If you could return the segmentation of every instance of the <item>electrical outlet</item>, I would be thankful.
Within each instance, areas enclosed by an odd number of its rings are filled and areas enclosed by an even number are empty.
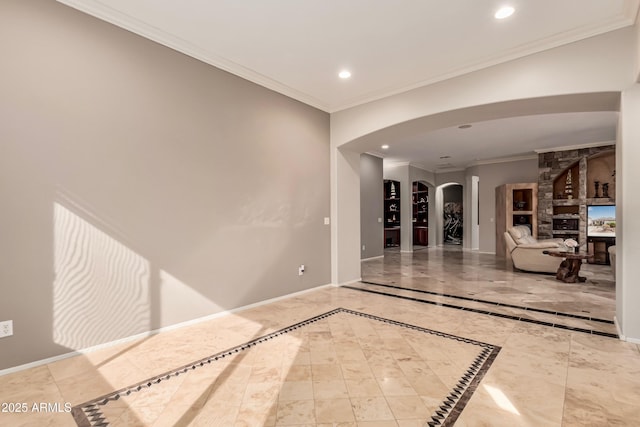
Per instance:
[[[7,320],[9,321],[4,321],[0,322],[0,338],[12,336],[13,334],[13,321],[11,320]]]
[[[365,251],[365,245],[362,245],[362,251]]]
[[[299,276],[302,276],[303,275],[305,271],[305,267],[304,265],[300,265],[298,272]]]

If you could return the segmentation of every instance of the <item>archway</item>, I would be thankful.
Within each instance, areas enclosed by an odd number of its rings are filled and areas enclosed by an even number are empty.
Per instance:
[[[463,241],[463,191],[464,187],[460,184],[456,183],[449,183],[441,186],[442,190],[442,218],[443,222],[442,227],[443,244],[448,245],[462,245]]]

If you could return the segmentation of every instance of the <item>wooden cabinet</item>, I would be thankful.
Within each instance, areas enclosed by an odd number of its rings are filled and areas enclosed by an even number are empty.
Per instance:
[[[414,245],[423,246],[428,246],[428,227],[416,226],[414,224],[413,233],[413,243]]]
[[[429,196],[427,184],[416,180],[412,185],[412,215],[413,237],[413,245],[426,246],[428,245],[428,216]]]
[[[537,234],[538,222],[537,217],[538,201],[537,197],[538,191],[538,183],[517,183],[515,184],[506,184],[495,188],[495,193],[496,207],[495,211],[496,231],[496,256],[508,257],[507,250],[504,238],[504,234],[509,228],[519,225],[524,225],[530,228],[532,236],[537,238]]]
[[[396,247],[400,246],[400,182],[392,180],[384,180],[384,247]]]
[[[589,263],[600,264],[609,264],[611,263],[608,250],[611,246],[615,245],[615,238],[608,238],[588,237],[587,249],[588,253],[593,255],[593,258],[588,260]]]

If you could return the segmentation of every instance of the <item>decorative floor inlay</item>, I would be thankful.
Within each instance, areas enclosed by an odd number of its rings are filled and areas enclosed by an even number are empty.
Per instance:
[[[517,305],[474,298],[425,290],[421,289],[405,288],[400,286],[373,282],[364,280],[360,282],[362,283],[377,286],[426,294],[474,302],[479,302],[485,304],[519,309],[533,312],[549,314],[558,316],[585,320],[614,325],[612,320],[601,319],[588,316],[567,313],[530,307],[519,306]]]
[[[564,324],[534,319],[526,317],[495,312],[478,308],[467,307],[441,302],[433,301],[402,295],[362,288],[355,286],[345,285],[342,287],[364,292],[396,298],[461,310],[481,314],[487,315],[546,326],[577,332],[596,335],[611,338],[620,338],[617,334],[588,328],[569,326]],[[496,306],[501,306],[520,309],[528,311],[537,311],[545,314],[558,315],[558,313],[544,310],[533,310],[529,308],[506,304],[495,303],[463,297],[455,297],[475,302],[488,303]],[[360,283],[387,287],[409,292],[420,292],[439,296],[452,297],[445,294],[441,294],[429,291],[424,291],[389,285],[383,285],[371,282],[362,282]],[[612,324],[614,323],[601,319],[588,318],[585,316],[580,316],[567,314],[565,317],[585,320],[596,321],[602,323]]]
[[[498,346],[348,309],[339,308],[246,342],[242,344],[74,407],[72,412],[78,426],[150,425],[160,419],[166,424],[219,426],[228,425],[305,425],[403,420],[430,426],[450,426],[455,422],[500,350]]]

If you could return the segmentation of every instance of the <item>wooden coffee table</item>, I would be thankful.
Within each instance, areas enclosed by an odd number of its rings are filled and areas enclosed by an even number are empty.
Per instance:
[[[564,258],[557,271],[556,279],[568,283],[585,282],[587,278],[578,276],[582,264],[582,260],[593,258],[593,254],[579,253],[574,253],[561,251],[555,252],[549,250],[548,255],[556,257],[560,257]]]

